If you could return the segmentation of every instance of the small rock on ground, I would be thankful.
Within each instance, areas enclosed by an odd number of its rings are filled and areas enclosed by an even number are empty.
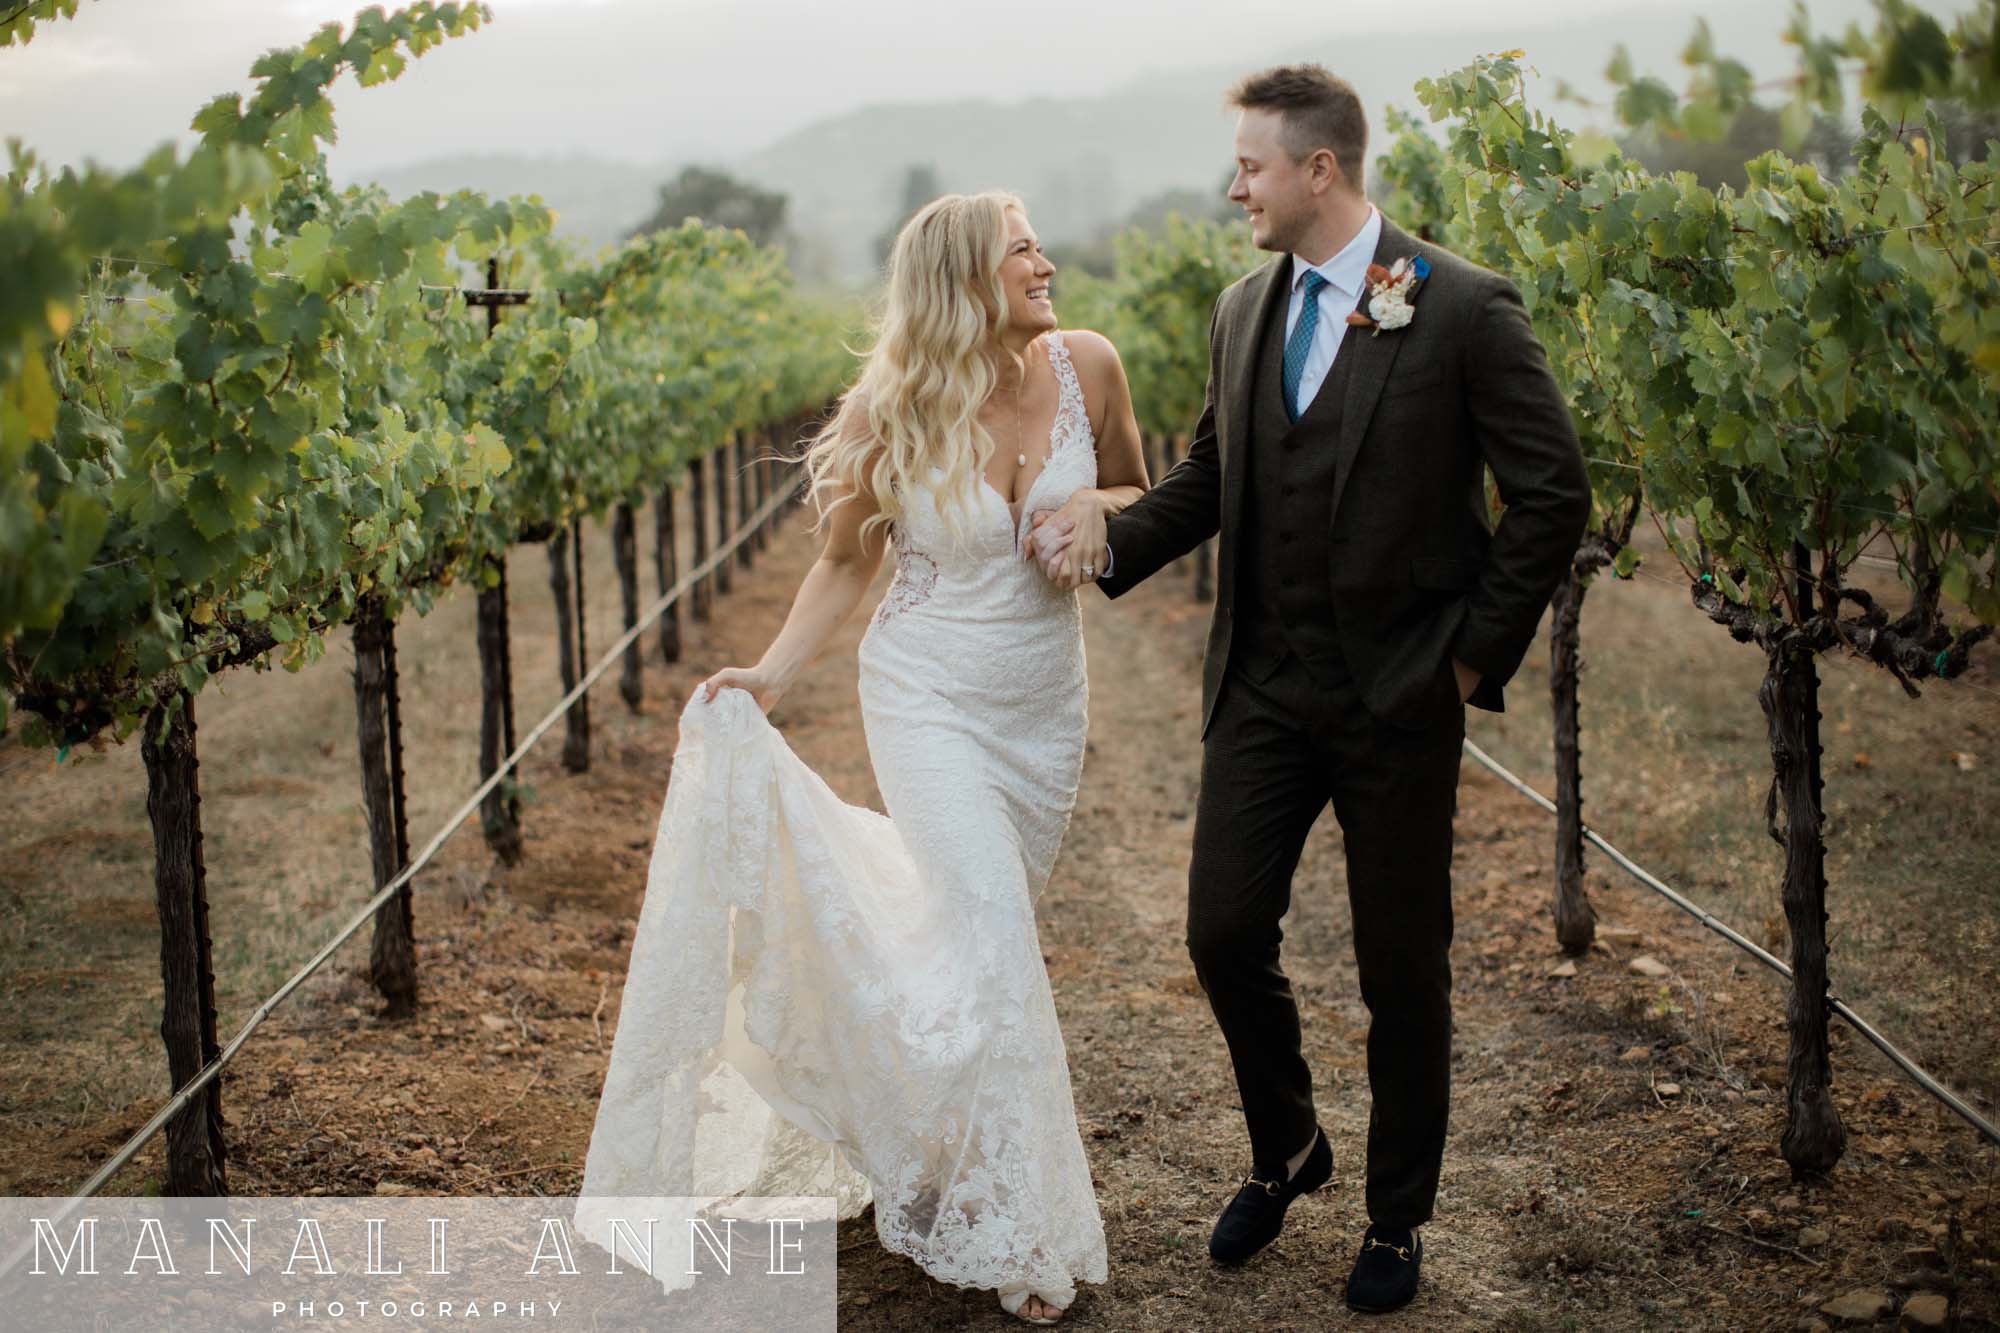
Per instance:
[[[1894,1301],[1887,1293],[1876,1289],[1864,1288],[1851,1291],[1819,1306],[1820,1313],[1841,1324],[1869,1324],[1895,1311]]]
[[[1946,1326],[1949,1314],[1949,1301],[1945,1295],[1933,1292],[1924,1292],[1911,1296],[1903,1308],[1900,1323],[1902,1327],[1913,1329],[1940,1329]]]

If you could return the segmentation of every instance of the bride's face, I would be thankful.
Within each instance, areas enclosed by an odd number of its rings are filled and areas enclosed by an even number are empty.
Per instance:
[[[1058,324],[1050,297],[1050,280],[1056,268],[1043,253],[1036,235],[1024,214],[1011,208],[1005,214],[1008,227],[1008,238],[998,277],[1006,299],[1008,330],[1032,336],[1056,328]]]

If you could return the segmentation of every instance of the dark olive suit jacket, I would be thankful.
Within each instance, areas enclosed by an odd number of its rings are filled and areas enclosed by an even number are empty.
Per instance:
[[[1414,319],[1399,330],[1354,329],[1337,355],[1354,358],[1346,383],[1339,428],[1307,446],[1336,450],[1336,470],[1326,518],[1330,531],[1328,574],[1342,652],[1369,711],[1387,720],[1420,723],[1436,702],[1438,673],[1454,655],[1483,676],[1470,702],[1496,711],[1588,521],[1589,490],[1575,428],[1514,285],[1504,278],[1413,237],[1385,218],[1375,263],[1422,255],[1430,271],[1409,294]],[[1185,458],[1147,493],[1108,522],[1113,572],[1097,582],[1114,599],[1198,543],[1220,533],[1217,593],[1204,667],[1203,734],[1207,732],[1231,657],[1252,392],[1263,321],[1283,311],[1293,264],[1287,253],[1226,288],[1213,308],[1207,399]],[[1489,530],[1481,465],[1490,469],[1506,509]]]

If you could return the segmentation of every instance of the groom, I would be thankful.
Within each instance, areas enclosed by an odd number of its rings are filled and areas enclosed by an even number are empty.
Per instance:
[[[1109,519],[1104,593],[1115,598],[1219,530],[1219,584],[1204,666],[1203,763],[1190,876],[1187,946],[1231,1054],[1254,1165],[1210,1238],[1215,1260],[1241,1264],[1277,1236],[1289,1202],[1331,1178],[1332,1151],[1317,1121],[1296,1004],[1280,961],[1281,921],[1307,832],[1330,801],[1342,829],[1361,996],[1371,1015],[1367,1052],[1372,1103],[1365,1164],[1368,1225],[1345,1294],[1355,1310],[1394,1310],[1415,1295],[1422,1249],[1415,1230],[1432,1216],[1446,1131],[1450,1075],[1450,864],[1465,701],[1495,711],[1587,522],[1589,494],[1574,426],[1512,284],[1404,232],[1373,208],[1363,191],[1367,123],[1353,87],[1314,64],[1258,72],[1235,87],[1237,169],[1228,196],[1249,213],[1255,245],[1276,257],[1220,294],[1212,319],[1207,400],[1185,459],[1143,497]],[[1052,576],[1072,527],[1038,518],[1036,545]],[[1489,534],[1482,468],[1490,469],[1506,511]]]

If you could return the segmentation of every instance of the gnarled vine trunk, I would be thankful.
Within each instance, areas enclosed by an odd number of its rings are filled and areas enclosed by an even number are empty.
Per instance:
[[[1553,597],[1550,637],[1550,676],[1557,807],[1556,880],[1553,914],[1559,945],[1574,956],[1588,951],[1594,937],[1595,915],[1583,885],[1583,837],[1579,725],[1580,615],[1587,588],[1586,577],[1574,566],[1566,572]]]
[[[711,472],[711,486],[715,508],[714,519],[715,550],[720,551],[726,547],[731,535],[730,483],[728,462],[730,447],[727,441],[714,449],[706,456]],[[728,596],[733,590],[733,558],[718,559],[713,575],[715,590],[719,596]]]
[[[708,560],[709,550],[707,463],[703,458],[698,457],[691,462],[689,472],[689,491],[692,531],[691,563],[697,570]],[[697,580],[692,590],[691,617],[696,623],[705,623],[711,619],[715,589],[714,572]]]
[[[407,824],[401,804],[399,713],[394,663],[393,627],[380,597],[365,596],[352,625],[358,745],[375,890],[379,891],[397,875],[407,861]],[[370,980],[387,1003],[386,1017],[404,1017],[414,1012],[417,1000],[412,890],[406,883],[375,914],[370,956]]]
[[[212,956],[206,900],[195,719],[192,696],[182,691],[154,706],[146,717],[141,753],[148,775],[147,809],[154,836],[156,901],[160,924],[163,1004],[160,1032],[167,1051],[172,1088],[177,1092],[219,1055]],[[219,1080],[215,1080],[176,1115],[167,1126],[167,1179],[162,1193],[174,1196],[219,1196],[228,1194]]]
[[[1812,1178],[1829,1172],[1845,1151],[1845,1132],[1830,1093],[1829,1002],[1823,791],[1816,653],[1794,632],[1780,631],[1767,646],[1767,669],[1758,695],[1767,719],[1773,778],[1766,809],[1767,828],[1785,850],[1782,900],[1791,939],[1792,990],[1788,1006],[1789,1034],[1787,1112],[1780,1148],[1795,1178]],[[1802,618],[1813,616],[1813,591],[1803,573],[1798,588]],[[1807,569],[1805,552],[1795,552],[1800,571]]]
[[[667,595],[678,580],[678,561],[675,506],[678,496],[670,484],[661,488],[654,500],[654,559],[657,585],[661,596]],[[659,620],[659,642],[664,663],[677,663],[681,656],[681,602],[677,600],[667,606]]]
[[[754,483],[751,473],[752,445],[748,433],[738,431],[731,445],[736,502],[735,508],[736,518],[734,527],[737,534],[746,534],[754,508],[752,494]],[[746,573],[754,567],[755,542],[747,537],[737,548],[737,562]]]
[[[482,687],[479,768],[482,783],[496,772],[503,760],[515,747],[511,683],[511,651],[508,632],[506,561],[504,555],[484,558],[492,579],[489,587],[484,577],[477,595],[477,637]],[[504,864],[518,864],[523,850],[518,798],[514,794],[514,782],[504,780],[481,800],[481,825],[486,842]]]
[[[547,543],[551,587],[557,617],[559,675],[565,696],[576,687],[582,668],[581,587],[572,588],[570,556],[573,542],[580,545],[581,524],[573,528],[563,528],[551,536]],[[587,771],[589,764],[589,727],[587,692],[571,704],[565,715],[566,730],[562,756],[563,767],[574,774]]]
[[[1213,601],[1215,594],[1214,582],[1217,538],[1211,538],[1200,543],[1194,551],[1193,596],[1196,601]],[[1189,443],[1188,437],[1183,434],[1173,436],[1169,464],[1169,471],[1174,463],[1187,455]]]
[[[759,431],[752,439],[752,455],[750,465],[754,486],[752,512],[759,512],[768,501],[771,483],[770,436],[768,432]],[[761,552],[767,549],[770,536],[770,525],[767,519],[756,524],[753,539],[756,550]]]
[[[613,511],[613,549],[621,596],[624,629],[628,634],[637,623],[639,607],[636,538],[636,519],[633,507],[629,502],[620,502]],[[623,652],[619,687],[621,696],[633,712],[638,711],[643,696],[642,673],[642,649],[636,636]]]

